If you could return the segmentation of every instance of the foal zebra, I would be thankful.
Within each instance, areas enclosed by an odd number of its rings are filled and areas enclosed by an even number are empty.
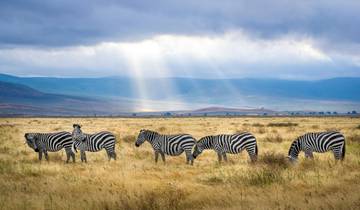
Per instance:
[[[181,154],[185,151],[186,157],[186,163],[189,164],[189,162],[193,165],[192,149],[196,141],[192,136],[188,134],[168,135],[162,135],[154,131],[146,130],[141,130],[135,143],[135,146],[138,147],[146,141],[148,141],[152,146],[154,150],[155,154],[155,161],[157,164],[159,154],[160,154],[164,163],[165,163],[165,154],[173,156],[177,156]]]
[[[327,132],[311,133],[307,133],[297,138],[291,145],[288,153],[288,157],[292,162],[298,159],[298,155],[301,151],[305,151],[305,157],[313,159],[313,152],[323,153],[331,150],[333,153],[336,160],[343,160],[345,156],[345,139],[343,135],[339,132],[335,131],[329,131]]]
[[[81,131],[81,126],[77,124],[74,124],[73,127],[74,129],[72,133],[73,142],[73,146],[72,149],[76,152],[77,152],[76,148],[80,149],[81,155],[81,159],[82,163],[83,161],[87,162],[85,151],[96,152],[101,150],[104,149],[106,150],[109,161],[110,161],[112,157],[115,161],[116,159],[115,146],[116,140],[115,136],[112,133],[105,131],[93,134],[86,134]]]
[[[231,135],[226,135],[206,136],[200,139],[196,144],[194,150],[193,157],[195,158],[199,155],[206,149],[213,149],[218,155],[218,161],[221,162],[223,157],[224,160],[227,161],[226,153],[235,154],[240,153],[245,148],[248,153],[252,162],[257,160],[258,149],[256,139],[252,134],[247,132],[240,133]]]
[[[42,160],[42,156],[44,153],[46,161],[47,160],[49,160],[48,154],[48,150],[50,152],[56,152],[64,148],[66,153],[67,157],[66,163],[68,163],[70,159],[71,156],[74,163],[75,161],[75,155],[71,149],[72,143],[72,138],[70,133],[68,132],[59,132],[57,133],[26,133],[24,136],[26,140],[27,145],[31,148],[36,152],[38,152],[39,158],[39,160]]]

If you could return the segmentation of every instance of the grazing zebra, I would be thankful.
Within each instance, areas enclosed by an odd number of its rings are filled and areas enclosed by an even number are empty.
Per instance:
[[[93,134],[84,134],[81,130],[81,126],[77,124],[73,124],[74,129],[72,133],[73,143],[73,147],[72,147],[75,152],[77,152],[76,148],[80,149],[81,155],[81,159],[82,163],[83,161],[87,162],[85,151],[96,152],[101,150],[104,149],[106,150],[109,161],[110,161],[112,157],[115,161],[116,159],[115,146],[116,140],[115,136],[112,133],[105,131]]]
[[[226,135],[206,136],[202,138],[197,142],[193,153],[193,157],[195,158],[202,153],[203,150],[208,149],[213,149],[218,155],[218,161],[221,162],[223,157],[224,160],[227,161],[226,153],[235,154],[240,153],[245,148],[248,153],[252,162],[257,160],[258,149],[256,139],[252,134],[247,132],[240,133],[231,135]]]
[[[44,153],[46,161],[47,160],[49,160],[48,153],[49,152],[56,152],[64,148],[66,153],[67,157],[66,163],[68,163],[70,159],[71,156],[74,163],[75,161],[75,155],[72,150],[71,148],[73,141],[72,143],[72,138],[71,133],[63,131],[65,132],[51,133],[26,133],[25,136],[26,142],[30,148],[34,149],[35,152],[38,152],[39,156],[39,160],[42,160],[42,156]]]
[[[288,157],[292,162],[298,159],[298,155],[301,151],[305,151],[305,157],[313,159],[313,152],[323,153],[331,150],[333,153],[336,160],[343,160],[345,156],[345,139],[343,135],[339,132],[335,131],[327,131],[329,132],[309,133],[305,134],[297,138],[291,145],[288,153]]]
[[[157,164],[159,154],[160,154],[164,163],[165,163],[165,154],[173,156],[177,156],[181,154],[185,151],[186,157],[186,163],[189,164],[189,162],[193,165],[192,149],[196,141],[192,136],[188,134],[168,135],[162,135],[156,132],[148,130],[141,130],[135,143],[135,146],[138,147],[146,141],[148,141],[152,146],[154,150],[155,154],[155,161]]]

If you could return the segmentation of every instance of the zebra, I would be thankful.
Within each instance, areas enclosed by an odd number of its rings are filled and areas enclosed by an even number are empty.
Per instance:
[[[50,133],[25,133],[24,137],[25,137],[27,145],[31,148],[36,152],[38,153],[38,157],[41,162],[42,158],[43,153],[44,154],[47,161],[49,160],[48,153],[49,152],[56,152],[64,148],[66,153],[67,157],[66,163],[68,163],[71,157],[74,163],[75,161],[75,155],[71,148],[72,144],[73,143],[71,134],[68,132],[62,131],[64,132]]]
[[[226,135],[224,134],[212,136],[206,136],[200,139],[196,144],[194,149],[193,156],[195,159],[199,155],[206,149],[213,149],[218,155],[218,160],[220,164],[223,158],[227,163],[227,158],[226,153],[235,154],[240,153],[245,148],[249,155],[252,162],[254,162],[257,160],[258,150],[256,139],[252,134],[247,132],[242,132],[244,133],[239,133],[231,135]]]
[[[300,152],[303,151],[305,152],[305,157],[313,159],[313,152],[323,153],[331,150],[334,154],[335,160],[343,160],[345,157],[345,140],[344,136],[340,132],[334,131],[326,131],[328,132],[308,133],[298,137],[295,141],[293,141],[290,147],[288,154],[288,158],[292,161],[296,161]]]
[[[141,129],[138,136],[134,146],[138,147],[146,141],[150,143],[154,150],[155,154],[155,163],[157,163],[159,154],[160,154],[164,163],[165,163],[165,154],[173,156],[177,156],[181,154],[185,151],[186,159],[186,163],[193,165],[192,149],[195,144],[196,140],[192,136],[188,134],[166,135],[162,135],[154,131]]]
[[[116,137],[111,132],[105,131],[93,134],[86,134],[81,131],[81,126],[78,124],[73,124],[74,129],[72,133],[73,145],[72,147],[73,151],[77,152],[76,148],[80,149],[81,155],[81,161],[83,162],[87,162],[85,151],[96,152],[105,149],[107,153],[108,159],[110,161],[112,157],[115,161],[116,159],[115,146],[116,141]]]

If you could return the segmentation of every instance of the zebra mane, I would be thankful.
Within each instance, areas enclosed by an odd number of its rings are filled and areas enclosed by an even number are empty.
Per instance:
[[[214,139],[215,136],[211,135],[203,137],[197,142],[212,141],[210,140]]]
[[[139,132],[149,134],[160,135],[158,132],[150,130],[144,129],[143,129]]]

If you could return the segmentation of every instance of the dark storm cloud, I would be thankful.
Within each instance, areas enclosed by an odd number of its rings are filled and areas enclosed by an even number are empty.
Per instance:
[[[327,43],[324,47],[331,48],[335,46],[351,45],[360,43],[360,1],[287,1],[283,0],[265,1],[206,1],[202,0],[148,1],[68,1],[60,0],[54,1],[18,0],[0,1],[0,43],[1,47],[12,46],[61,46],[93,44],[106,41],[136,40],[163,33],[178,34],[193,34],[208,35],[220,33],[229,30],[241,29],[255,36],[266,38],[272,38],[286,34],[298,34],[311,37]]]

